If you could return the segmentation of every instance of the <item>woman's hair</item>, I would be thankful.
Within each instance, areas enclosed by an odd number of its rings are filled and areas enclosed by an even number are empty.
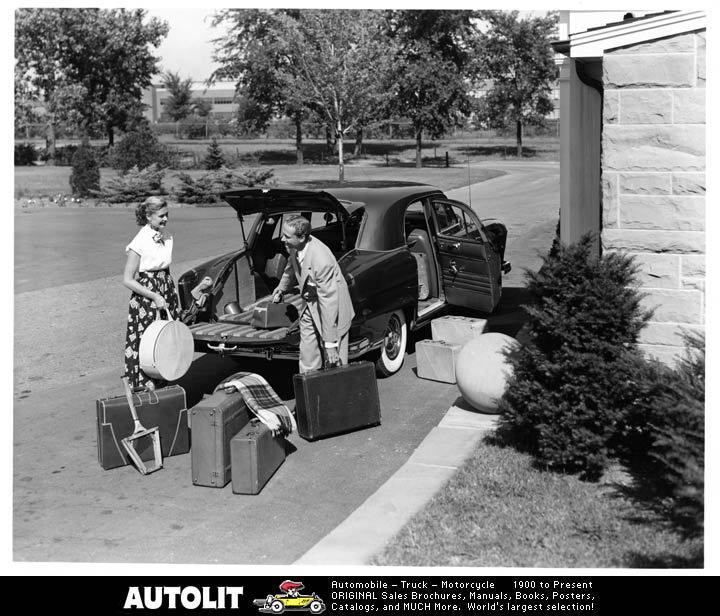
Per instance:
[[[307,236],[309,233],[311,228],[309,220],[303,216],[296,214],[291,214],[283,220],[283,225],[293,230],[296,236]]]
[[[160,197],[152,196],[136,206],[135,213],[136,219],[138,226],[145,226],[148,222],[148,215],[161,209],[167,206],[166,200]]]

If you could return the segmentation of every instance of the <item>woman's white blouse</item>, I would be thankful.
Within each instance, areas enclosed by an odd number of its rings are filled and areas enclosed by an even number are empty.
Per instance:
[[[137,253],[140,257],[139,271],[155,271],[168,268],[172,260],[172,254],[173,240],[171,235],[166,232],[164,242],[155,241],[154,237],[156,233],[148,223],[141,229],[126,248],[126,254],[130,249]]]

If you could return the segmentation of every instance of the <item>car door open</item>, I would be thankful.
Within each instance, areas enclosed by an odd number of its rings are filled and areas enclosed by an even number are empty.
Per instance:
[[[430,204],[436,230],[436,242],[438,258],[446,301],[450,305],[460,306],[491,313],[499,302],[501,294],[501,259],[492,243],[488,239],[478,218],[468,206],[457,201],[433,199]]]

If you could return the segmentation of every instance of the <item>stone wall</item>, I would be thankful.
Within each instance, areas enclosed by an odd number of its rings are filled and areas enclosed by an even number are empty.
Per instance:
[[[654,317],[641,336],[642,349],[671,365],[683,350],[682,331],[704,331],[705,281],[705,189],[706,185],[705,108],[705,31],[698,31],[606,52],[603,61],[604,94],[601,179],[602,189],[602,246],[604,251],[617,250],[634,254],[641,269],[642,291],[647,294],[644,305],[655,309]]]

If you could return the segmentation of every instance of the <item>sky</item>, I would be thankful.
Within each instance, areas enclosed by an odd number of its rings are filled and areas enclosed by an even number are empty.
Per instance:
[[[148,8],[149,15],[168,21],[170,32],[156,53],[161,57],[160,65],[163,72],[177,73],[183,78],[191,78],[196,81],[205,81],[218,66],[212,59],[213,46],[211,40],[221,36],[224,30],[210,26],[212,15],[218,9],[194,8],[179,8]]]

